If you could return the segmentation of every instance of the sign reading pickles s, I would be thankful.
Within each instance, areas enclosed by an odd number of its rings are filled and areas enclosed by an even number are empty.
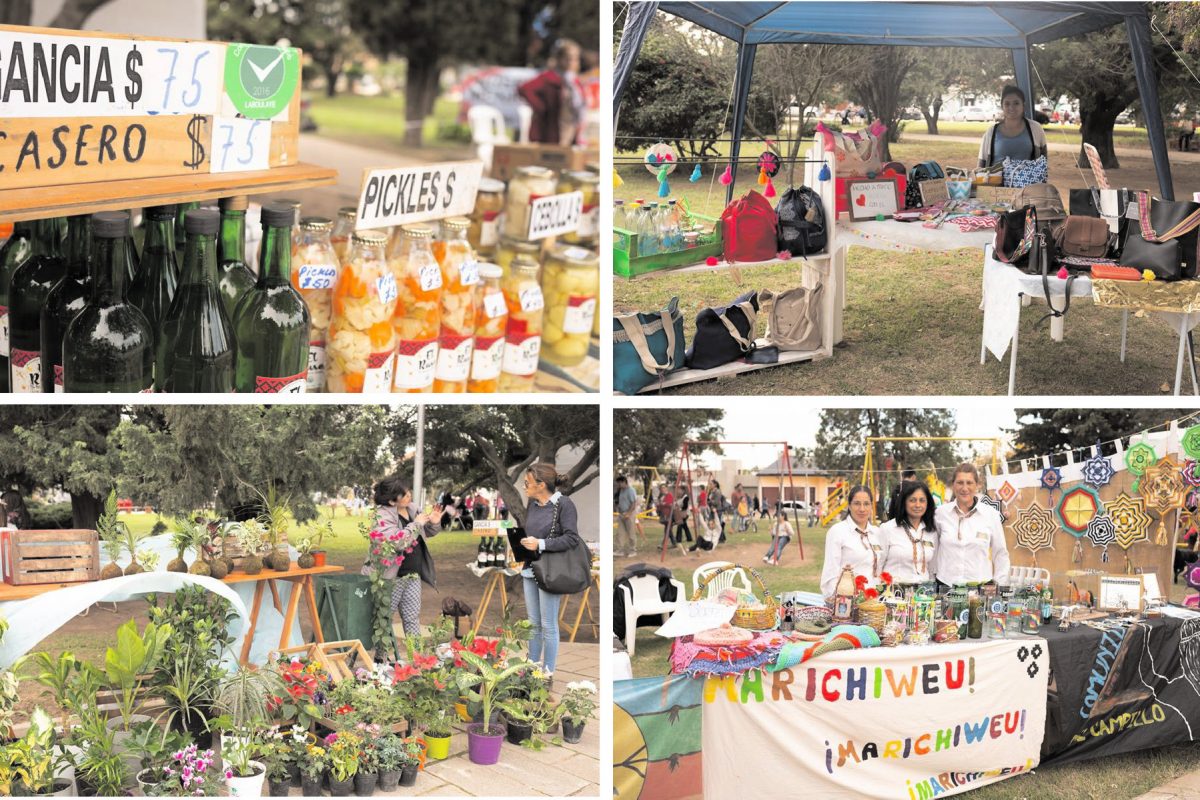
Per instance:
[[[389,169],[365,170],[358,205],[357,230],[382,228],[469,214],[473,209],[483,167],[481,161],[469,161]]]
[[[250,119],[261,120],[272,119],[286,110],[297,88],[300,71],[299,50],[287,48],[242,44],[231,44],[226,48],[224,77],[226,93],[238,114]]]

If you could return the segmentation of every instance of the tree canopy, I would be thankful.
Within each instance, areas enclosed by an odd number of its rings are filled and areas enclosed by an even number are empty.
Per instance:
[[[819,469],[850,470],[862,467],[865,454],[865,438],[873,437],[946,437],[955,435],[955,414],[947,409],[829,409],[822,411],[812,460]],[[897,468],[904,467],[917,469],[952,466],[959,456],[951,442],[920,441],[896,441],[876,444],[873,456],[881,468],[890,457]]]
[[[615,409],[613,423],[613,443],[615,464],[620,468],[659,466],[675,468],[671,460],[684,440],[716,440],[724,434],[720,422],[725,413],[723,409],[669,409],[647,408],[643,409]],[[697,446],[691,453],[698,454],[706,449],[715,449],[708,446]]]
[[[1012,436],[1015,458],[1026,458],[1057,454],[1069,449],[1090,447],[1097,442],[1106,443],[1105,454],[1111,454],[1114,450],[1108,443],[1118,438],[1127,437],[1149,429],[1160,429],[1163,425],[1188,413],[1182,410],[1162,409],[1049,409],[1018,409],[1018,427],[1007,432]]]

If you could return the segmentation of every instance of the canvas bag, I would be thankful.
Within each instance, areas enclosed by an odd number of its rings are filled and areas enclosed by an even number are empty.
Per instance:
[[[819,285],[813,289],[800,287],[777,293],[763,289],[758,294],[761,313],[766,316],[767,324],[765,343],[784,351],[796,351],[817,350],[821,345],[821,300],[824,286]]]
[[[724,209],[721,215],[724,244],[724,256],[727,261],[734,262],[768,261],[776,257],[777,231],[778,224],[775,211],[768,200],[756,191],[751,190],[744,196],[734,201]]]
[[[1196,273],[1198,238],[1197,229],[1200,224],[1200,203],[1175,201],[1152,200],[1147,192],[1138,192],[1137,197],[1137,224],[1132,225],[1121,253],[1121,265],[1154,272],[1156,278],[1170,281],[1195,278]]]
[[[682,367],[685,351],[683,316],[679,309],[679,297],[673,297],[664,309],[656,313],[637,313],[614,316],[613,337],[613,362],[614,390],[632,396],[646,386]]]
[[[887,128],[883,126],[873,126],[856,134],[848,134],[831,130],[819,122],[816,132],[824,137],[826,152],[833,152],[837,165],[837,170],[840,175],[866,175],[880,172],[882,164],[879,138]]]
[[[824,251],[827,243],[827,231],[823,204],[819,195],[807,186],[789,188],[781,195],[776,208],[778,223],[778,250],[786,250],[795,256],[806,256]]]
[[[1048,182],[1048,164],[1047,159],[1044,155],[1032,160],[1020,160],[1006,157],[1003,162],[1003,185],[1007,187],[1020,188],[1035,184],[1044,184]]]
[[[686,351],[685,362],[687,367],[697,369],[708,369],[737,360],[754,348],[754,343],[751,339],[754,333],[758,310],[757,292],[752,291],[737,297],[729,306],[702,309],[696,316],[696,331],[691,347]]]

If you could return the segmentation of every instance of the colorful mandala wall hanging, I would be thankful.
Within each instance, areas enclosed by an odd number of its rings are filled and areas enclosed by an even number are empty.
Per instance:
[[[1200,459],[1200,424],[1189,428],[1183,435],[1180,442],[1183,453],[1192,459]]]
[[[1101,454],[1097,455],[1083,463],[1082,471],[1085,482],[1098,488],[1108,484],[1111,480],[1115,473],[1110,458]]]
[[[1148,540],[1148,528],[1152,521],[1146,512],[1144,499],[1137,497],[1133,497],[1123,492],[1116,499],[1104,502],[1104,506],[1116,529],[1115,543],[1125,551],[1127,566],[1127,573],[1132,573],[1132,563],[1127,552],[1135,543]]]
[[[1128,470],[1135,478],[1132,487],[1133,492],[1137,492],[1140,479],[1145,472],[1157,462],[1157,456],[1153,447],[1145,442],[1140,442],[1132,445],[1125,453],[1125,463]]]
[[[1188,486],[1195,487],[1200,487],[1200,461],[1193,459],[1186,459],[1181,469],[1181,476],[1183,480]]]
[[[1159,519],[1154,542],[1156,546],[1164,546],[1168,545],[1165,517],[1168,513],[1178,510],[1182,505],[1186,489],[1178,464],[1168,456],[1161,459],[1145,473],[1140,482],[1140,495],[1145,499],[1147,507],[1158,514]]]
[[[1033,554],[1035,567],[1037,563],[1037,552],[1041,549],[1053,549],[1053,540],[1058,527],[1051,513],[1034,502],[1029,506],[1019,511],[1016,520],[1012,525],[1012,529],[1016,532],[1016,545],[1030,550]]]
[[[1018,492],[1009,481],[1006,480],[1001,486],[997,492],[997,495],[1001,502],[1006,505],[1011,502],[1017,496]]]
[[[1000,516],[1002,522],[1007,522],[1008,516],[1004,511],[1000,502],[996,499],[986,494],[980,496],[980,502],[995,509]]]
[[[1116,528],[1112,519],[1104,514],[1098,514],[1088,522],[1086,530],[1086,537],[1093,546],[1103,548],[1101,562],[1108,562],[1108,547],[1116,541]]]
[[[1065,531],[1076,539],[1073,550],[1072,563],[1081,563],[1083,555],[1082,537],[1086,534],[1088,525],[1095,516],[1104,509],[1098,493],[1093,489],[1080,485],[1065,492],[1056,508],[1056,515]]]
[[[1062,476],[1059,468],[1053,467],[1047,467],[1042,470],[1040,481],[1041,487],[1048,490],[1050,502],[1053,503],[1053,493],[1057,490],[1061,491]]]

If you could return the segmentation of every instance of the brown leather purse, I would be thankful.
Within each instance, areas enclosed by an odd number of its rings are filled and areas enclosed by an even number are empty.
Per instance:
[[[1062,255],[1089,258],[1102,258],[1107,255],[1109,248],[1110,232],[1105,219],[1078,215],[1071,215],[1066,218],[1065,223],[1052,233],[1058,249]]]

